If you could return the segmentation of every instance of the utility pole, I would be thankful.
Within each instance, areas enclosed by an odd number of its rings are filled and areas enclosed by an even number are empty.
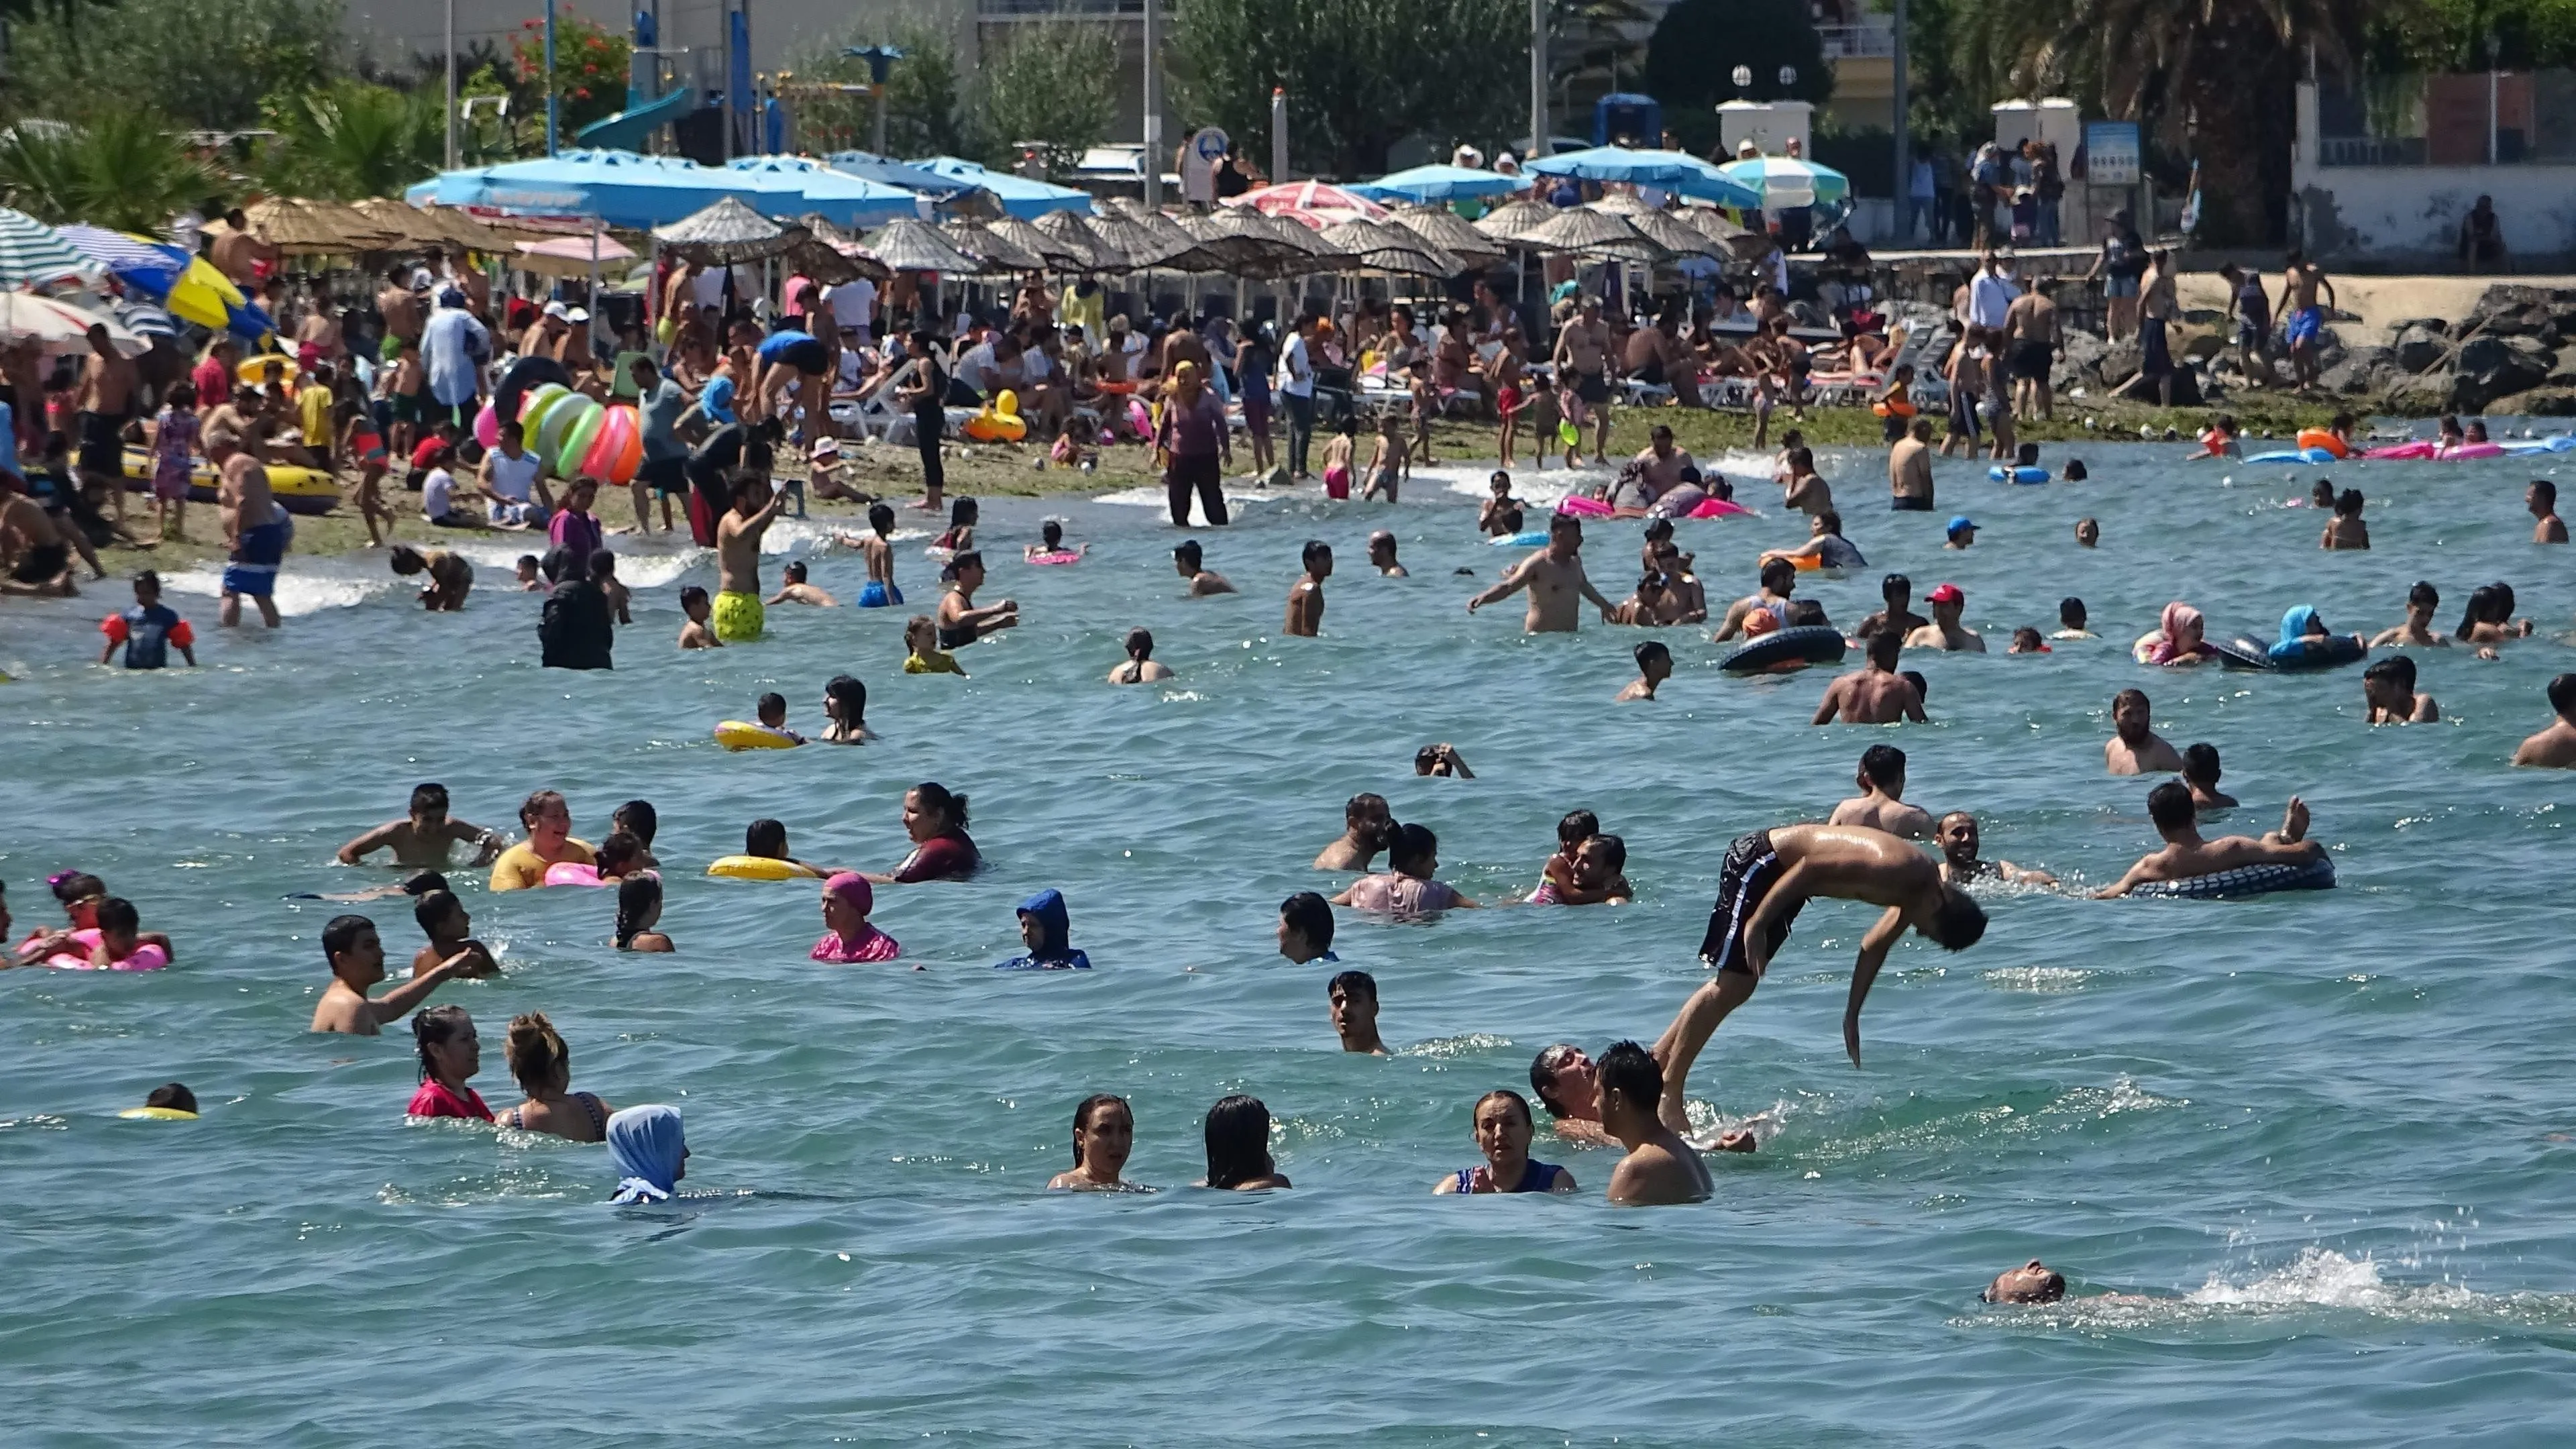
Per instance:
[[[444,153],[445,167],[450,170],[458,169],[460,161],[457,110],[458,85],[455,28],[455,0],[445,0],[445,149]]]
[[[1907,64],[1907,0],[1894,0],[1892,28],[1892,127],[1894,152],[1893,191],[1894,232],[1907,243],[1911,244],[1910,203],[1911,164],[1908,117],[1909,106]]]
[[[1162,124],[1159,67],[1159,39],[1158,0],[1143,0],[1142,33],[1143,116],[1142,120],[1143,154],[1142,200],[1145,207],[1151,209],[1158,205]]]
[[[559,101],[556,68],[556,0],[546,0],[544,16],[543,57],[546,73],[546,149],[549,158],[557,154],[559,141]]]
[[[1549,0],[1530,0],[1531,30],[1530,55],[1530,131],[1529,156],[1533,158],[1551,154],[1546,88],[1548,71],[1547,48],[1547,9]]]

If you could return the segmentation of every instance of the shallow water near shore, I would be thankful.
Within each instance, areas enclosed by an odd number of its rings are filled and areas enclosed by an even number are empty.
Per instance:
[[[1994,654],[1908,658],[1930,678],[1928,728],[1809,728],[1825,674],[1729,680],[1705,628],[1662,631],[1679,668],[1656,703],[1612,706],[1644,630],[1524,638],[1519,601],[1462,611],[1516,554],[1474,535],[1484,465],[1423,471],[1395,509],[1244,493],[1235,525],[1196,533],[1241,595],[1182,599],[1157,498],[988,505],[986,601],[1017,597],[1026,624],[960,655],[972,679],[902,675],[901,618],[936,602],[923,529],[898,550],[909,610],[772,610],[764,643],[682,656],[677,587],[715,581],[705,554],[641,549],[619,563],[636,599],[612,675],[538,671],[535,596],[505,592],[519,539],[474,541],[480,586],[462,615],[423,616],[376,558],[291,561],[285,630],[214,638],[201,670],[132,676],[80,666],[121,583],[64,604],[0,603],[0,714],[20,744],[0,789],[0,864],[20,933],[58,918],[43,877],[92,870],[179,944],[166,973],[0,973],[0,1149],[13,1443],[474,1443],[1084,1442],[1836,1444],[2561,1442],[2576,1366],[2576,1241],[2566,1230],[2573,776],[2505,766],[2575,656],[2576,554],[2530,546],[2520,484],[2559,462],[2349,465],[2325,471],[2368,494],[2373,553],[2320,553],[2306,470],[2176,463],[2176,446],[2085,447],[2092,483],[2018,488],[1944,462],[1937,515],[1887,514],[1876,454],[1827,457],[1865,574],[1800,581],[1846,627],[1874,607],[1880,571],[1960,584]],[[1552,1041],[1652,1040],[1691,989],[1720,859],[1734,835],[1829,810],[1866,744],[1904,747],[1916,803],[1978,812],[1988,854],[2099,885],[2151,845],[2142,781],[2101,774],[2111,694],[2146,687],[2161,734],[2219,745],[2249,833],[2304,795],[2341,888],[2237,903],[2109,902],[1999,889],[1973,951],[1901,946],[1868,1006],[1860,1071],[1837,1033],[1862,907],[1813,904],[1760,992],[1702,1055],[1691,1089],[1709,1122],[1766,1115],[1758,1155],[1713,1157],[1714,1202],[1648,1212],[1601,1203],[1614,1154],[1538,1140],[1584,1187],[1574,1199],[1431,1199],[1438,1175],[1476,1162],[1469,1108]],[[631,797],[658,805],[675,956],[617,954],[603,892],[462,893],[505,976],[441,989],[479,1023],[486,1099],[516,1102],[499,1049],[511,1014],[544,1009],[571,1043],[576,1087],[686,1113],[692,1194],[668,1211],[611,1210],[603,1149],[401,1118],[416,1073],[409,1038],[307,1037],[329,916],[372,913],[397,961],[420,943],[407,904],[286,900],[391,880],[330,858],[422,780],[444,781],[462,818],[505,827],[531,788],[562,789],[587,840]],[[1341,918],[1340,957],[1378,977],[1391,1060],[1336,1051],[1319,966],[1289,967],[1271,943],[1280,898],[1339,882],[1305,869],[1363,788],[1439,833],[1443,877],[1487,903],[1529,891],[1564,810],[1588,806],[1629,842],[1633,906],[1460,912],[1429,926]],[[2506,579],[2543,633],[2482,664],[2460,648],[2416,654],[2441,725],[2367,729],[2358,674],[2149,673],[2126,650],[2171,597],[2201,606],[2214,636],[2270,637],[2284,608],[2313,602],[2338,631],[2391,626],[2419,577],[2438,584],[2447,627],[2474,586]],[[876,919],[923,969],[812,964],[814,889],[700,877],[756,815],[783,819],[800,858],[885,870],[902,855],[901,792],[927,778],[967,792],[989,870],[973,884],[884,888]],[[726,755],[707,732],[775,688],[815,733],[823,681],[863,677],[877,745]],[[1289,1193],[1193,1192],[1206,1106],[1235,1090],[1266,1100]],[[1048,1196],[1078,1099],[1108,1089],[1135,1102],[1137,1196]],[[1739,482],[1769,517],[1683,524],[1714,609],[1751,588],[1754,552],[1804,535],[1768,483]],[[1062,888],[1091,973],[1005,975],[1019,898]],[[1281,603],[1308,537],[1336,548],[1323,639],[1280,638]],[[2021,1310],[1978,1305],[1987,1278],[2040,1255],[2096,1299]],[[772,541],[846,601],[864,570],[809,525]],[[1637,526],[1590,525],[1586,561],[1614,601],[1633,584]],[[2014,625],[2047,629],[2073,593],[2105,639],[2007,658]],[[1100,683],[1138,623],[1178,678],[1148,689]],[[193,1124],[115,1118],[174,1078],[206,1108]],[[1043,513],[1092,549],[1077,567],[1022,565]],[[1476,780],[1413,778],[1417,745],[1454,741]],[[212,574],[174,577],[173,601],[212,637]],[[1363,539],[1393,529],[1412,578],[1370,577]],[[1984,525],[1973,551],[1940,549],[1951,512]]]

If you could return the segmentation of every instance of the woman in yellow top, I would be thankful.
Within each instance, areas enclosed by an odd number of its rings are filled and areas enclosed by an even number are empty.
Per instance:
[[[571,817],[565,797],[553,790],[539,790],[528,797],[518,813],[529,837],[505,851],[494,864],[488,886],[494,892],[536,888],[542,885],[548,866],[565,861],[594,866],[597,861],[592,846],[571,836]]]

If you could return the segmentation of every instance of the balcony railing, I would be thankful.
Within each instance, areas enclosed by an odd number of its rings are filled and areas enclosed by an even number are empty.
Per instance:
[[[979,22],[998,23],[1051,19],[1059,16],[1084,19],[1142,18],[1142,0],[978,0],[977,13]]]
[[[1828,59],[1893,57],[1894,51],[1894,34],[1892,22],[1880,20],[1846,25],[1818,26],[1824,56]]]

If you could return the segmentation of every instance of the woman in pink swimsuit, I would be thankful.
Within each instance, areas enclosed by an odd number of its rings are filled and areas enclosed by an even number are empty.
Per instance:
[[[1334,904],[1406,918],[1433,914],[1453,908],[1478,908],[1478,903],[1433,877],[1438,866],[1436,835],[1426,827],[1401,824],[1390,831],[1389,873],[1365,875],[1332,900]]]

